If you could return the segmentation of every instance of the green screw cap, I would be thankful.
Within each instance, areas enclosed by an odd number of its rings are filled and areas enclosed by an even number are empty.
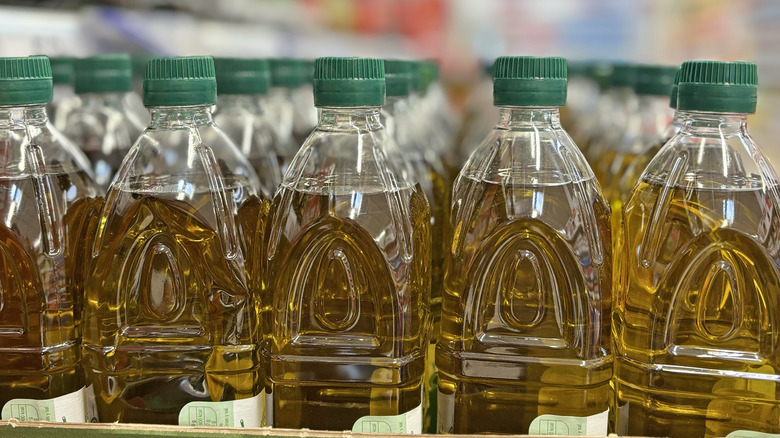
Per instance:
[[[296,88],[310,82],[311,80],[311,71],[307,64],[307,61],[302,59],[293,59],[286,58],[282,59],[270,59],[271,85],[275,87],[292,88]]]
[[[636,80],[634,85],[634,89],[637,94],[643,95],[669,96],[674,82],[675,75],[679,67],[675,66],[641,65],[636,67]]]
[[[145,106],[187,106],[213,104],[216,102],[216,84],[213,59],[208,56],[193,56],[191,57],[165,58],[153,58],[147,63],[143,86],[143,98]]]
[[[613,87],[634,87],[637,79],[637,66],[632,64],[622,63],[616,63],[612,65],[612,70],[610,76],[610,85]]]
[[[74,89],[77,94],[90,93],[128,92],[132,90],[132,64],[130,56],[126,54],[105,54],[75,60],[75,78]]]
[[[414,92],[421,95],[425,92],[421,63],[418,61],[404,61],[407,63],[410,75],[410,92]]]
[[[419,61],[419,65],[422,83],[422,91],[426,91],[431,84],[439,79],[440,75],[440,70],[439,66],[437,62],[433,60],[423,60]]]
[[[575,61],[567,60],[567,74],[568,78],[579,77],[589,77],[590,72],[593,63],[586,61]]]
[[[265,59],[219,58],[214,58],[214,65],[216,74],[217,88],[218,94],[237,94],[260,95],[266,94],[270,85],[271,79],[269,62]]]
[[[669,106],[673,109],[677,109],[677,103],[678,87],[680,79],[681,74],[681,70],[682,69],[678,68],[674,75],[674,79],[672,89],[670,95],[670,102]]]
[[[411,88],[412,75],[411,75],[409,62],[400,60],[384,60],[386,88],[386,96],[408,96],[410,92]]]
[[[384,63],[382,59],[368,58],[350,58],[326,57],[315,60],[314,89],[315,106],[322,107],[346,107],[383,106],[385,99],[385,78]]]
[[[594,80],[597,84],[599,88],[602,92],[609,88],[610,84],[610,79],[612,72],[612,64],[604,61],[599,61],[592,63],[588,71],[588,76]]]
[[[737,113],[755,113],[757,97],[757,67],[755,63],[737,61],[733,62],[705,61],[688,61],[682,64],[678,88],[677,109],[684,110]]]
[[[60,56],[56,57],[49,57],[53,78],[53,84],[60,84],[73,85],[74,75],[74,67],[75,57],[67,56]]]
[[[49,58],[45,56],[32,56],[30,57],[0,57],[0,105],[5,106],[39,104],[44,104],[52,101],[53,87],[52,73]]]
[[[565,59],[558,57],[499,57],[494,63],[494,85],[493,100],[495,106],[562,106],[566,103],[567,85],[567,67]]]

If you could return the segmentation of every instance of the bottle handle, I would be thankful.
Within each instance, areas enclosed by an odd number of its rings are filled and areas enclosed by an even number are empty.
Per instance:
[[[232,212],[237,210],[235,200],[227,194],[224,184],[224,180],[217,160],[211,148],[200,142],[194,148],[202,164],[208,178],[208,183],[217,224],[217,232],[220,238],[226,258],[229,260],[235,260],[240,252],[238,235],[234,218]]]
[[[31,173],[33,186],[38,209],[39,218],[42,232],[42,242],[44,254],[51,258],[61,255],[63,250],[63,234],[62,213],[58,196],[52,191],[57,184],[52,180],[53,176],[48,173],[42,149],[38,144],[28,141],[24,148],[26,161]],[[28,134],[28,140],[32,137]]]

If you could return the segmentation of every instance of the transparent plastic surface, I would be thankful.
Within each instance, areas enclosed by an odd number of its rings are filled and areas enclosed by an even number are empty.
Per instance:
[[[638,114],[638,100],[632,89],[627,87],[617,87],[609,89],[601,95],[596,109],[589,120],[584,121],[586,141],[584,149],[587,153],[586,157],[590,163],[600,163],[605,160],[609,161],[614,157],[613,153],[621,142],[624,134],[627,130],[627,126],[631,119],[631,115]],[[598,181],[605,185],[608,175],[602,173],[598,166],[593,169]]]
[[[281,179],[281,173],[277,155],[274,147],[279,138],[278,133],[273,124],[273,119],[268,113],[267,102],[264,97],[251,95],[219,95],[214,119],[217,124],[233,141],[254,168],[260,180],[262,193],[267,199],[271,199],[279,186]]]
[[[291,88],[274,87],[269,90],[268,105],[268,113],[272,116],[274,125],[277,132],[277,140],[274,145],[274,148],[280,168],[281,174],[284,175],[292,160],[302,143],[297,141],[293,134],[293,129],[295,117],[295,108],[293,104]]]
[[[83,340],[86,371],[94,390],[100,422],[177,423],[180,409],[188,402],[237,400],[255,396],[262,390],[256,353],[257,329],[254,296],[259,293],[261,264],[259,254],[269,204],[257,197],[258,180],[252,167],[223,132],[212,122],[209,106],[152,108],[152,122],[133,146],[109,190],[96,233],[88,243],[95,259],[87,282]]]
[[[49,124],[43,105],[0,107],[0,193],[0,340],[0,406],[15,398],[48,399],[74,392],[84,386],[83,375],[79,367],[79,326],[88,252],[83,243],[96,219],[101,199],[89,173],[87,160],[80,151]]]
[[[46,105],[46,110],[50,121],[56,129],[63,131],[70,113],[81,105],[81,99],[74,92],[73,86],[69,84],[59,84],[53,86],[53,100]]]
[[[70,112],[66,120],[63,133],[80,147],[91,163],[95,181],[104,193],[107,190],[122,161],[132,145],[139,136],[145,127],[128,106],[125,93],[92,93],[80,95],[81,104]]]
[[[611,252],[609,208],[586,161],[560,125],[557,108],[502,108],[499,124],[472,155],[455,182],[451,218],[453,238],[446,254],[441,332],[436,349],[436,364],[439,371],[438,421],[439,433],[501,433],[526,434],[533,419],[545,414],[583,417],[604,413],[608,408],[612,364],[610,333]]]
[[[275,198],[268,247],[270,289],[263,297],[261,320],[265,337],[261,350],[273,405],[268,407],[273,427],[350,431],[357,420],[366,415],[401,415],[422,405],[421,393],[429,326],[430,254],[430,215],[424,192],[403,179],[399,163],[388,161],[384,148],[392,142],[380,123],[378,108],[322,108],[319,124],[294,159]]]
[[[318,113],[314,105],[313,88],[311,84],[306,84],[291,90],[290,97],[293,107],[292,130],[296,145],[300,145],[307,139],[311,132],[317,124]]]
[[[614,381],[616,432],[623,435],[721,437],[738,430],[780,434],[778,419],[780,379],[777,341],[780,334],[780,282],[777,267],[780,256],[777,175],[748,133],[744,115],[691,112],[680,132],[671,139],[650,163],[624,206],[622,235],[626,246],[618,256],[618,284],[613,321],[616,361]]]

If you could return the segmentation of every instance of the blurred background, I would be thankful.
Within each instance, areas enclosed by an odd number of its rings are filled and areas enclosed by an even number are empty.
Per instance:
[[[441,64],[443,81],[456,112],[462,110],[466,98],[480,71],[480,65],[501,55],[556,55],[575,60],[609,59],[649,63],[678,64],[687,59],[744,60],[758,62],[760,91],[757,113],[750,122],[752,132],[777,167],[780,163],[780,149],[772,142],[780,133],[780,126],[772,121],[780,119],[780,14],[780,0],[322,0],[123,0],[103,1],[71,0],[0,1],[0,56],[21,56],[36,54],[84,56],[97,53],[123,51],[140,56],[170,56],[195,54],[275,57],[360,56],[434,58]]]

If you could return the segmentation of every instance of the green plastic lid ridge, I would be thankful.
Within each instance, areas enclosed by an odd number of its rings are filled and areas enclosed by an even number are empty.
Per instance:
[[[132,62],[130,56],[126,54],[106,54],[77,59],[74,63],[74,71],[75,75],[74,90],[77,94],[91,93],[128,92],[132,90]]]
[[[755,113],[757,98],[757,67],[756,63],[737,61],[732,62],[710,61],[687,61],[682,64],[678,88],[677,105],[678,109],[683,110],[703,111],[733,113]]]
[[[267,93],[271,82],[270,68],[268,60],[256,58],[224,58],[216,57],[214,61],[216,76],[218,94],[237,94],[262,95]]]
[[[54,84],[61,84],[72,85],[74,80],[74,63],[76,58],[71,56],[57,56],[49,58],[52,71],[53,81]]]
[[[634,85],[635,92],[639,95],[651,95],[668,97],[672,89],[676,73],[680,68],[676,66],[645,65],[640,65],[636,67],[636,79]]]
[[[412,76],[409,63],[407,61],[386,59],[384,62],[386,87],[386,96],[409,96],[411,88]]]
[[[144,77],[143,90],[143,98],[145,106],[187,106],[213,104],[216,102],[216,83],[213,59],[209,56],[193,56],[189,57],[167,58],[152,58],[147,64]]]
[[[612,64],[612,69],[609,77],[610,87],[629,87],[633,88],[635,86],[637,78],[637,65],[619,62]]]
[[[290,58],[277,58],[269,60],[270,66],[271,86],[275,87],[290,88],[296,88],[310,82],[312,72],[307,60]]]
[[[314,85],[314,94],[315,106],[322,107],[349,107],[382,106],[385,100],[385,81],[384,60],[374,58],[356,58],[326,57],[315,60]]]
[[[52,101],[53,85],[51,66],[47,56],[32,56],[30,57],[0,57],[0,105],[6,106],[17,105],[44,104]]]
[[[567,67],[565,58],[555,57],[519,57],[500,57],[494,62],[493,77],[493,100],[495,106],[562,106],[566,103],[567,87]]]
[[[680,79],[681,74],[681,70],[682,69],[678,68],[675,74],[672,89],[670,95],[670,102],[669,106],[673,109],[677,109],[677,103],[678,87]]]

